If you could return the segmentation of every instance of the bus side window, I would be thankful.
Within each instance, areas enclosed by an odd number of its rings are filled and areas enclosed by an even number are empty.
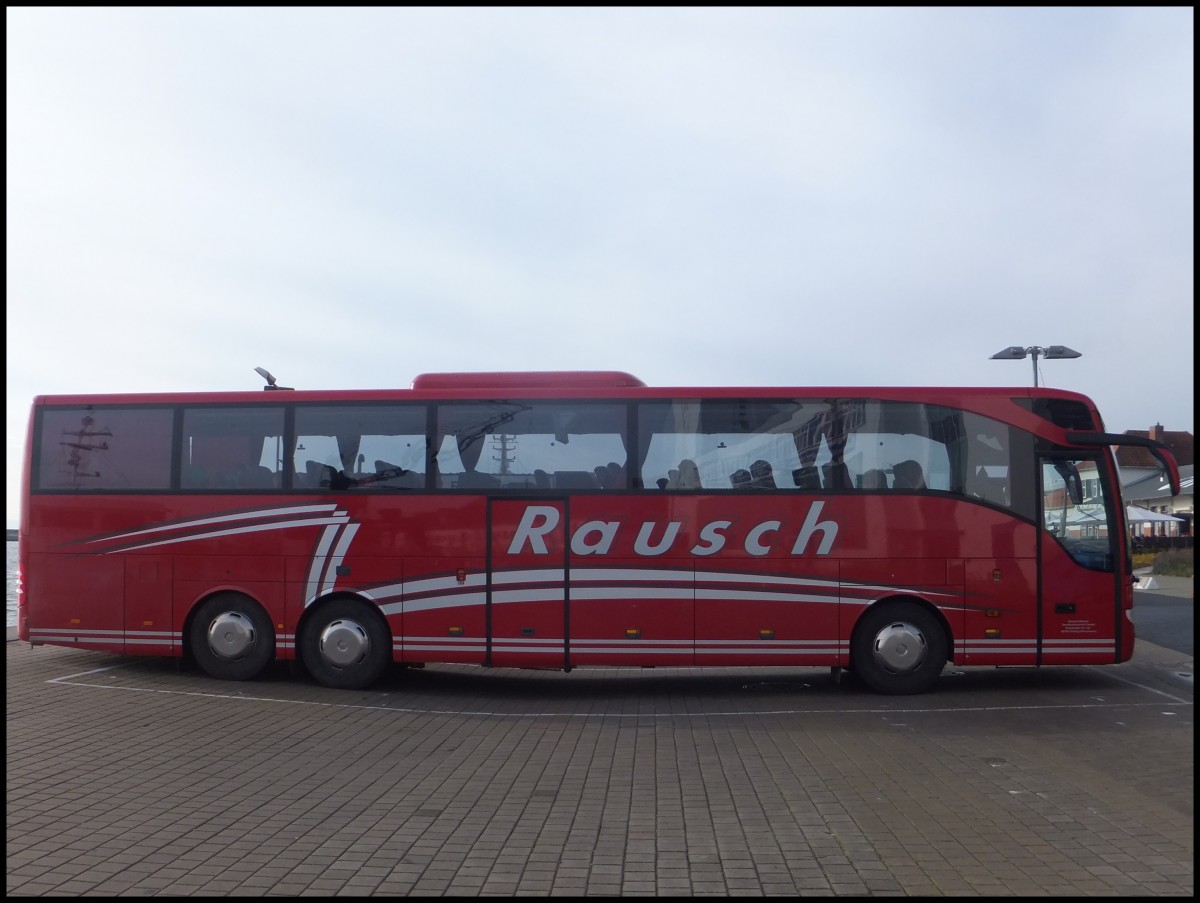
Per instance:
[[[202,466],[191,464],[183,465],[181,476],[181,482],[182,488],[207,488],[209,484],[209,480],[207,472]]]
[[[590,489],[598,489],[598,484],[594,475],[585,471],[565,470],[559,470],[554,473],[554,487],[560,489],[567,488]]]
[[[894,478],[893,483],[894,488],[909,489],[922,489],[927,488],[922,468],[918,462],[912,459],[899,462],[893,465]]]
[[[237,475],[238,488],[274,488],[275,482],[273,472],[265,466],[252,464],[244,464],[239,467]]]
[[[695,461],[688,459],[683,459],[680,463],[678,470],[678,485],[674,488],[685,489],[698,489],[703,488],[701,481],[699,469]]]
[[[887,477],[885,471],[878,469],[870,469],[863,473],[861,487],[864,490],[881,490],[888,489]]]
[[[210,488],[221,489],[234,489],[238,488],[237,474],[236,470],[231,470],[221,469],[212,471],[209,484]]]
[[[853,485],[847,465],[843,463],[837,464],[831,463],[822,466],[825,489],[852,489]]]
[[[979,482],[979,497],[992,503],[1004,506],[1008,506],[1007,480],[1003,477],[991,477],[983,476]]]
[[[821,479],[817,467],[814,465],[796,467],[792,473],[793,482],[797,488],[809,490],[817,490],[821,489]]]
[[[752,488],[763,489],[777,489],[773,474],[773,470],[770,463],[765,460],[760,459],[755,461],[751,464],[750,471],[752,478],[751,484]]]

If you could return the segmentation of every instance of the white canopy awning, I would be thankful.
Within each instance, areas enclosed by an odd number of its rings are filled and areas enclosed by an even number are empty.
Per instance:
[[[1182,518],[1167,514],[1151,511],[1147,509],[1131,505],[1127,505],[1127,520],[1132,523],[1161,522],[1182,521]]]
[[[1152,511],[1132,505],[1126,505],[1127,523],[1177,522],[1185,519],[1175,516]],[[1094,505],[1074,508],[1068,515],[1066,522],[1073,525],[1084,524],[1104,524],[1104,508]],[[1048,516],[1047,521],[1052,524],[1055,520],[1054,516]]]

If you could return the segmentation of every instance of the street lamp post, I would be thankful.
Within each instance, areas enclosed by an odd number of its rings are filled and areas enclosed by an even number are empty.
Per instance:
[[[1038,356],[1048,359],[1070,359],[1082,357],[1081,353],[1062,345],[1052,345],[1047,347],[1035,346],[1024,347],[1020,346],[1010,346],[992,355],[990,359],[1007,360],[1024,359],[1027,355],[1032,357],[1034,385],[1036,388],[1039,384],[1038,373]]]

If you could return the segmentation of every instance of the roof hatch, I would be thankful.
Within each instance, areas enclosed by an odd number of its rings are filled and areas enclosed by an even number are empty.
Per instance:
[[[613,388],[644,387],[646,383],[631,374],[618,371],[516,371],[512,372],[430,373],[419,374],[413,381],[412,390],[501,389],[560,388]]]

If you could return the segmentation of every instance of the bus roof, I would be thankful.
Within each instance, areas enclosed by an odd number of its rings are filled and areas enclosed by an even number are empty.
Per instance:
[[[275,405],[293,401],[315,402],[505,399],[511,397],[534,399],[650,399],[687,398],[742,399],[794,398],[827,399],[831,398],[897,400],[956,406],[970,398],[989,401],[1044,398],[1078,401],[1094,408],[1090,398],[1074,391],[1044,387],[887,386],[650,386],[634,375],[620,371],[427,372],[414,378],[410,388],[342,389],[280,389],[270,385],[261,389],[98,394],[70,393],[35,396],[34,405],[207,404],[260,402]]]

